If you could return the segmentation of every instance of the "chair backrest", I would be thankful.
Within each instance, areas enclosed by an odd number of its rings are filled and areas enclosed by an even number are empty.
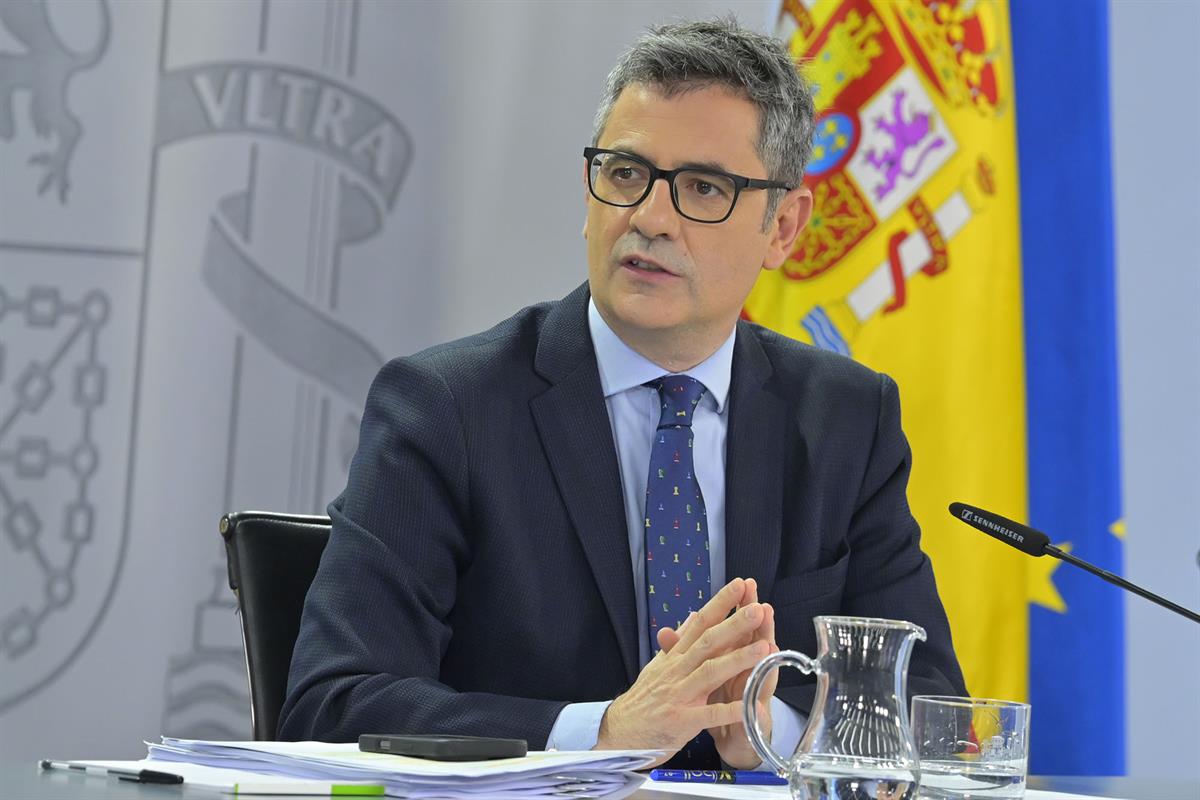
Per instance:
[[[331,523],[328,517],[247,511],[227,514],[220,519],[220,531],[226,547],[229,582],[238,599],[251,699],[252,728],[255,740],[270,741],[275,739],[278,719],[285,696],[290,663],[298,634],[304,601],[329,536]]]

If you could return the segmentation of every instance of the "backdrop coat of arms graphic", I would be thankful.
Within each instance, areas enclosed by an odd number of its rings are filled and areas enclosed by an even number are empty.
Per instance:
[[[0,240],[0,713],[24,720],[31,702],[78,665],[91,646],[124,647],[135,632],[148,644],[122,676],[150,694],[128,726],[192,737],[243,738],[250,732],[245,663],[216,524],[221,513],[244,506],[320,514],[345,481],[367,388],[385,359],[378,298],[406,273],[368,249],[383,240],[396,251],[395,212],[414,153],[413,136],[397,112],[397,96],[421,98],[422,87],[388,83],[389,62],[364,57],[370,14],[397,17],[402,9],[338,1],[215,3],[195,0],[126,4],[102,0],[0,0],[0,159],[4,188]],[[119,80],[121,92],[100,91]]]

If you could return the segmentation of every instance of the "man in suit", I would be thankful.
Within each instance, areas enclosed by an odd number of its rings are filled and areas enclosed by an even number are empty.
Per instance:
[[[469,734],[525,738],[532,748],[654,748],[687,756],[692,767],[759,764],[742,725],[741,694],[752,665],[780,647],[815,653],[814,615],[838,614],[906,619],[926,627],[929,639],[912,656],[909,687],[915,693],[966,694],[944,613],[905,495],[911,454],[901,430],[896,384],[848,359],[800,344],[738,319],[759,270],[779,268],[811,214],[812,197],[801,181],[812,138],[813,100],[781,44],[729,21],[667,25],[640,39],[611,73],[583,171],[589,282],[560,301],[532,306],[487,332],[388,363],[371,387],[346,491],[329,507],[334,529],[306,605],[280,724],[280,737],[349,740],[364,732]],[[790,754],[813,699],[813,680],[791,671],[768,681],[759,710],[776,749]]]

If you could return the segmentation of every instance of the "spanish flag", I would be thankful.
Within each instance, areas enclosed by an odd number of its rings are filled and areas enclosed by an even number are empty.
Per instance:
[[[968,687],[975,696],[1032,701],[1031,771],[1043,774],[1124,774],[1123,598],[1116,589],[1049,558],[1034,559],[967,529],[946,513],[952,500],[975,504],[1044,529],[1058,545],[1111,570],[1120,571],[1121,537],[1107,73],[1107,8],[1103,2],[1055,3],[972,0],[784,0],[778,31],[814,88],[817,111],[814,151],[806,180],[815,199],[813,219],[782,269],[764,274],[746,304],[744,316],[787,335],[852,357],[898,380],[914,460],[908,497],[934,565]]]

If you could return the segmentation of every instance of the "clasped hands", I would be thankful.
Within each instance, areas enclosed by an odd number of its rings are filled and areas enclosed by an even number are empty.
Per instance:
[[[657,633],[660,650],[644,668],[632,686],[610,704],[601,722],[596,749],[659,749],[672,756],[702,730],[710,731],[723,762],[736,769],[750,769],[762,762],[751,745],[743,723],[743,694],[752,668],[768,654],[777,651],[773,607],[758,601],[756,580],[734,578],[677,629],[663,628]],[[759,696],[758,719],[765,734],[769,736],[771,725],[769,700],[774,694],[778,672],[773,670]]]

